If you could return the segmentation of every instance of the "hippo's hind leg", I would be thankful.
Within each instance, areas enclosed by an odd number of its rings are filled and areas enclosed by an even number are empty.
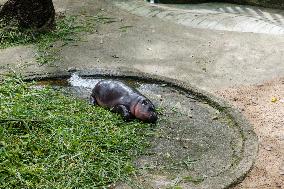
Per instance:
[[[133,117],[131,113],[130,112],[130,111],[126,106],[122,105],[116,105],[116,106],[112,108],[112,112],[118,113],[122,115],[124,119],[124,120],[128,121]]]
[[[93,105],[97,105],[97,103],[96,99],[92,96],[90,96],[89,101],[90,104]]]

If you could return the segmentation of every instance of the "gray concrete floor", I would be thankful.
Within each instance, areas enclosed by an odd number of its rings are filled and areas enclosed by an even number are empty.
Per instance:
[[[59,65],[78,67],[78,69],[91,68],[123,68],[136,71],[140,71],[160,75],[182,80],[207,90],[213,90],[238,85],[244,85],[260,83],[265,80],[269,80],[277,77],[284,76],[284,35],[273,35],[250,33],[222,31],[202,29],[198,29],[174,23],[170,23],[159,18],[151,18],[136,16],[110,5],[106,7],[102,6],[106,14],[118,18],[119,22],[108,25],[101,26],[97,33],[86,37],[86,41],[74,46],[66,47],[62,52],[63,61]],[[125,33],[118,29],[123,26],[131,26]],[[93,8],[85,8],[91,13]]]

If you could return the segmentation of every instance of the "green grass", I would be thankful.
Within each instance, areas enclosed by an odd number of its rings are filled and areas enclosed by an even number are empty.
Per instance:
[[[16,23],[11,22],[7,24],[3,21],[0,20],[0,49],[6,48],[14,46],[23,45],[34,44],[37,50],[36,61],[41,64],[51,63],[58,59],[58,54],[60,51],[60,47],[61,47],[71,42],[79,41],[81,37],[80,33],[88,32],[92,32],[95,28],[96,24],[101,23],[110,23],[115,22],[115,19],[97,15],[98,16],[86,16],[82,15],[80,16],[64,16],[56,19],[56,27],[53,31],[49,32],[37,32],[30,30],[22,30],[18,28]]]
[[[120,116],[112,113],[100,107],[95,107],[90,105],[86,102],[63,94],[50,88],[39,89],[32,87],[30,83],[23,82],[21,78],[14,76],[12,77],[6,77],[0,84],[0,188],[106,188],[109,184],[125,180],[136,172],[133,163],[134,158],[143,153],[145,149],[149,146],[147,139],[151,134],[151,125],[142,123],[137,121],[128,122],[124,122]]]

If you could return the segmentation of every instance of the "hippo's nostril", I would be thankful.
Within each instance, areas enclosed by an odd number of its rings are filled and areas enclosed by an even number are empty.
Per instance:
[[[154,108],[153,107],[149,107],[148,110],[150,111],[154,111]]]

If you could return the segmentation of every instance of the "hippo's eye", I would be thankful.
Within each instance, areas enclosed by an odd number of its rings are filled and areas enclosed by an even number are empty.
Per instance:
[[[143,100],[142,103],[142,105],[147,105],[149,103],[145,100]]]

